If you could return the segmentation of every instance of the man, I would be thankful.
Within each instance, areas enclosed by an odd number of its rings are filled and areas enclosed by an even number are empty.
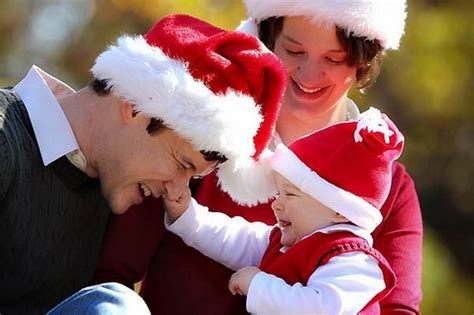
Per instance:
[[[178,199],[191,177],[206,175],[220,164],[220,172],[227,175],[224,182],[257,159],[271,137],[285,83],[281,63],[253,37],[239,33],[227,32],[188,16],[175,15],[162,19],[144,36],[124,36],[98,57],[92,69],[94,80],[87,86],[76,92],[60,81],[34,66],[25,78],[12,89],[0,90],[0,250],[3,254],[0,264],[0,314],[42,314],[68,296],[90,283],[102,241],[110,210],[117,214],[123,213],[132,205],[142,203],[147,196]]]

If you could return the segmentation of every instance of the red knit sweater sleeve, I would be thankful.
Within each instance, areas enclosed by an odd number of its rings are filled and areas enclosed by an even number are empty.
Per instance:
[[[382,208],[383,221],[373,233],[374,241],[374,247],[383,254],[397,275],[397,284],[393,291],[380,302],[382,314],[419,314],[419,306],[421,299],[422,234],[422,221],[419,203],[413,181],[401,164],[396,163],[394,167],[392,185],[388,199]]]
[[[111,217],[102,247],[101,253],[93,280],[93,283],[114,282],[118,282],[132,288],[135,283],[141,280],[148,269],[157,249],[158,245],[165,230],[163,222],[164,218],[164,214],[161,205],[161,200],[152,198],[147,198],[144,203],[130,208],[125,214],[119,215],[111,215]]]

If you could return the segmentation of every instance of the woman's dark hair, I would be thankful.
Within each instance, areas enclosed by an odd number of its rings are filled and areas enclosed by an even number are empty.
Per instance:
[[[113,86],[108,86],[108,81],[106,80],[93,79],[89,84],[89,85],[97,95],[101,96],[105,96],[110,94]],[[151,118],[149,123],[146,129],[149,134],[152,135],[156,134],[164,129],[169,128],[165,124],[163,120],[158,118]],[[217,161],[220,163],[227,161],[227,157],[219,152],[213,151],[207,151],[201,150],[200,152],[202,153],[206,161]],[[137,115],[139,111],[134,111],[133,115]]]
[[[362,91],[374,83],[380,72],[384,55],[384,50],[379,40],[369,40],[365,38],[355,36],[339,26],[336,26],[336,32],[339,42],[348,54],[348,58],[347,62],[349,66],[357,65],[356,82],[357,88]],[[284,17],[272,17],[262,20],[259,24],[259,31],[258,35],[260,39],[269,49],[273,51],[276,39],[280,34],[282,30],[284,21]]]

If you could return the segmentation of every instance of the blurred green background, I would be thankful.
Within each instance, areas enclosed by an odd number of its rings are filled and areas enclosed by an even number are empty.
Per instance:
[[[382,108],[396,122],[407,138],[406,147],[402,160],[415,180],[422,206],[424,226],[423,293],[422,312],[426,314],[474,314],[474,105],[474,25],[474,2],[470,0],[443,1],[437,0],[410,0],[406,34],[402,41],[400,51],[389,53],[379,80],[364,96],[354,92],[352,96],[364,109],[371,105]],[[239,0],[148,0],[0,0],[0,86],[13,85],[26,74],[32,63],[37,65],[76,88],[80,88],[91,79],[89,70],[98,54],[123,33],[143,33],[158,19],[169,13],[185,13],[194,15],[224,28],[234,28],[245,16],[245,10]]]

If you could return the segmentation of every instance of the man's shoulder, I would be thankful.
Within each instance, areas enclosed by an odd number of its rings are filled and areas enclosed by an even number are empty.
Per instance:
[[[15,124],[14,120],[18,123],[23,123],[19,121],[23,121],[26,113],[26,108],[23,102],[19,96],[15,92],[12,88],[0,88],[0,128],[5,128],[4,124],[7,119],[9,124]]]
[[[1,168],[7,167],[8,162],[12,159],[11,158],[12,154],[16,151],[12,149],[11,141],[11,137],[8,135],[8,131],[1,127],[1,123],[0,125],[0,157],[1,163],[3,167]]]
[[[14,146],[11,140],[15,138],[10,134],[11,130],[6,126],[10,123],[5,124],[5,113],[4,109],[7,107],[2,104],[4,94],[0,93],[0,162],[0,200],[2,200],[5,194],[9,187],[13,172],[13,161],[16,161]]]
[[[1,88],[0,91],[0,156],[3,166],[7,164],[9,158],[11,159],[18,150],[17,145],[18,140],[22,138],[20,130],[25,129],[18,126],[24,125],[21,113],[21,106],[18,105],[22,101],[13,90],[7,88],[5,89]]]
[[[14,106],[14,105],[22,102],[18,95],[10,88],[0,88],[0,123],[4,120],[6,119],[7,113],[8,112],[10,111],[14,111],[18,110],[18,106]]]
[[[0,158],[5,162],[8,156],[14,152],[11,147],[12,136],[11,133],[11,126],[15,123],[10,122],[10,113],[8,112],[13,109],[8,105],[15,101],[15,97],[9,90],[0,89]]]
[[[0,103],[4,103],[17,102],[19,99],[15,92],[12,89],[12,87],[6,87],[4,88],[0,88]]]

